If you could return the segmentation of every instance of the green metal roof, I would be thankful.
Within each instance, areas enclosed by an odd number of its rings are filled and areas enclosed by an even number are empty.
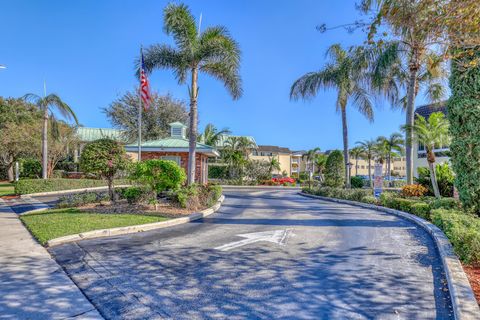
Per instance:
[[[122,134],[124,134],[122,130],[107,128],[97,128],[81,127],[76,128],[76,132],[79,137],[80,141],[84,142],[88,142],[104,138],[109,138],[118,141],[124,141]]]
[[[188,152],[189,146],[189,140],[180,138],[174,138],[171,137],[159,140],[145,141],[141,144],[143,151],[169,151]],[[205,144],[197,143],[196,148],[197,152],[211,154],[209,155],[219,156],[218,151],[214,148]],[[136,151],[138,146],[137,143],[126,144],[125,148],[129,151]]]

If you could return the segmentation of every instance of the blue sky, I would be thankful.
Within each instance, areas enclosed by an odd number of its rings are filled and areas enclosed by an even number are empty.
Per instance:
[[[276,0],[229,0],[186,1],[195,16],[203,15],[203,26],[223,24],[240,44],[242,51],[241,75],[243,79],[244,95],[239,101],[233,101],[219,82],[206,76],[200,76],[199,112],[201,129],[210,122],[219,127],[228,127],[236,134],[254,136],[258,144],[280,145],[294,149],[307,149],[319,146],[323,150],[342,147],[341,120],[335,109],[335,91],[321,92],[316,99],[308,102],[289,100],[289,89],[293,81],[306,72],[320,69],[325,62],[325,50],[336,41],[344,46],[361,44],[365,38],[362,33],[349,34],[341,29],[322,34],[315,30],[315,26],[324,22],[330,25],[342,24],[360,18],[353,0],[320,1],[314,0],[280,1]],[[0,95],[18,97],[29,92],[41,94],[43,90],[43,80],[46,79],[47,91],[57,93],[73,107],[83,126],[111,127],[101,109],[127,90],[133,89],[139,81],[133,76],[133,61],[139,51],[139,46],[172,41],[162,32],[162,9],[170,1],[148,0],[140,1],[128,0],[36,1],[17,0],[2,3],[2,27],[0,31],[0,63],[9,67],[0,71]],[[404,118],[403,114],[386,106],[376,109],[375,122],[370,124],[353,108],[348,109],[349,137],[351,143],[397,131]],[[171,92],[175,97],[187,100],[187,86],[177,84],[171,72],[162,70],[154,73],[150,78],[152,88],[162,93]],[[419,96],[417,103],[424,103]]]

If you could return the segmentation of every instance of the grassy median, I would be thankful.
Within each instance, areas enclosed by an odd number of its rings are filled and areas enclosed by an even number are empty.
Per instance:
[[[89,231],[110,228],[144,224],[158,222],[167,220],[168,218],[160,216],[133,214],[100,214],[83,212],[77,209],[68,208],[66,209],[58,209],[23,215],[20,218],[36,239],[44,246],[49,240],[60,237],[79,233]]]
[[[9,195],[10,195],[14,194],[14,186],[12,183],[6,182],[0,182],[0,196]]]

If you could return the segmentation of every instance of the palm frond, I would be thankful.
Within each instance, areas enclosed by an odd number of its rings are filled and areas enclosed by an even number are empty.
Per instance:
[[[44,99],[46,105],[55,107],[59,112],[61,115],[67,119],[73,119],[77,125],[79,123],[75,113],[74,112],[72,108],[61,99],[58,95],[54,94],[50,94],[43,98],[43,101]]]
[[[145,72],[150,73],[155,69],[165,69],[170,68],[174,69],[176,80],[181,84],[186,81],[188,68],[189,66],[188,61],[181,52],[170,46],[166,45],[153,45],[145,49],[144,54],[144,58]],[[136,59],[135,66],[137,78],[139,76],[140,70],[140,59]]]
[[[316,96],[318,90],[322,87],[326,89],[335,87],[338,79],[337,71],[333,65],[327,65],[324,69],[316,72],[310,72],[304,75],[295,81],[291,87],[290,93],[290,97],[292,100],[305,99],[310,99]]]
[[[194,16],[191,13],[188,7],[184,4],[179,4],[169,3],[164,10],[164,31],[169,35],[173,36],[176,44],[182,51],[189,52],[193,52],[196,42],[198,32]]]
[[[352,95],[353,100],[352,103],[360,113],[366,117],[370,122],[373,122],[374,118],[373,104],[372,101],[370,94],[363,88],[355,85]]]
[[[221,62],[211,62],[205,64],[200,67],[200,70],[223,82],[224,86],[226,87],[233,99],[238,99],[242,96],[243,92],[242,85],[242,81],[237,69],[227,65]]]

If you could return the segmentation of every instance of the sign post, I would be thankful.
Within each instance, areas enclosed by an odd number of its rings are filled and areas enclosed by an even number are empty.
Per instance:
[[[381,164],[375,164],[374,171],[374,189],[373,191],[376,198],[380,197],[381,194],[383,189],[383,175],[382,177],[383,165]]]

